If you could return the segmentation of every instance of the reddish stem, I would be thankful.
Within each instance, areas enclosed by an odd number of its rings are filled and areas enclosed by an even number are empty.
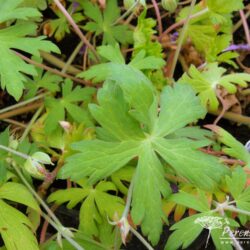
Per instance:
[[[158,24],[158,29],[160,37],[161,36],[163,31],[162,24],[161,16],[160,13],[158,5],[156,1],[155,0],[151,0],[152,3],[154,7],[157,20]]]
[[[241,10],[239,11],[241,18],[242,22],[244,29],[244,30],[246,37],[247,42],[250,46],[250,37],[249,28],[245,15],[243,10]]]

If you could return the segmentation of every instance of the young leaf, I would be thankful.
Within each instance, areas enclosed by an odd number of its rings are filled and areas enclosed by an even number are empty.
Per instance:
[[[31,223],[27,217],[16,209],[12,207],[0,199],[0,226],[1,230],[0,232],[5,245],[8,250],[39,250],[38,244],[33,232],[29,229],[33,227]]]
[[[88,31],[94,32],[96,36],[103,34],[102,44],[112,44],[114,45],[117,41],[123,44],[132,43],[132,31],[130,31],[127,25],[115,24],[116,20],[120,17],[120,9],[117,4],[117,0],[111,0],[107,1],[106,7],[102,13],[97,4],[94,4],[87,0],[81,2],[82,7],[83,7],[85,15],[91,19],[92,21],[89,22],[83,27]]]
[[[77,104],[84,101],[89,102],[94,94],[96,89],[92,88],[82,88],[79,86],[73,89],[73,85],[72,81],[68,81],[66,80],[62,87],[62,92],[63,96],[59,99],[52,97],[47,97],[45,100],[45,105],[47,109],[48,114],[45,120],[45,132],[50,134],[59,128],[59,121],[65,120],[66,114],[71,116],[75,122],[84,122],[88,125],[92,124],[88,114],[87,110],[78,106]]]
[[[137,25],[133,34],[134,42],[134,47],[133,56],[137,55],[141,50],[145,51],[147,56],[153,56],[158,58],[162,58],[162,47],[160,43],[156,41],[152,41],[152,36],[157,32],[153,29],[156,25],[156,21],[154,19],[150,18],[146,18],[146,9],[145,9],[138,18],[138,22]]]
[[[141,92],[136,92],[130,86],[130,82],[121,84],[121,88],[111,81],[107,81],[104,86],[98,93],[98,99],[99,105],[91,105],[90,108],[91,113],[101,126],[103,133],[107,135],[108,141],[100,140],[83,141],[72,145],[73,149],[81,152],[68,158],[66,163],[59,173],[58,178],[70,178],[74,181],[89,176],[89,182],[94,183],[101,179],[109,176],[124,166],[131,160],[138,156],[138,163],[135,172],[135,185],[133,190],[132,207],[132,218],[137,223],[142,222],[142,230],[155,245],[158,241],[162,226],[163,213],[161,213],[161,196],[166,197],[171,191],[169,184],[164,177],[164,169],[160,160],[158,154],[175,169],[178,174],[201,188],[210,190],[214,188],[222,176],[227,173],[226,168],[218,162],[216,158],[205,154],[196,149],[208,144],[207,140],[203,141],[197,141],[185,138],[173,139],[168,139],[167,136],[191,122],[203,116],[205,112],[204,108],[200,105],[198,99],[189,85],[176,84],[173,88],[168,87],[163,92],[161,99],[161,111],[158,116],[158,108],[155,104],[156,97],[152,88],[148,88],[147,82],[141,82]],[[151,93],[151,103],[146,110],[143,109],[144,116],[149,117],[152,122],[152,126],[145,126],[144,120],[130,114],[128,103],[136,111],[143,107],[135,105],[135,99],[125,98],[127,89],[129,89],[134,97],[140,98],[141,93]],[[172,94],[174,98],[170,100],[177,105],[171,106],[172,110],[167,107],[169,103],[166,99]],[[190,107],[189,112],[185,115],[180,114],[186,107]],[[119,99],[119,105],[116,103]],[[176,124],[172,123],[177,120]]]
[[[219,67],[217,63],[212,63],[207,65],[206,69],[202,72],[199,71],[192,65],[187,73],[183,73],[185,74],[177,81],[180,83],[187,83],[191,85],[199,96],[203,105],[206,106],[208,105],[210,109],[214,111],[218,109],[219,103],[216,96],[216,90],[217,86],[221,86],[225,88],[229,93],[234,93],[238,90],[234,84],[238,84],[239,86],[246,87],[249,80],[250,82],[250,75],[243,73],[237,73],[231,74],[224,76],[223,75],[226,71],[226,69]]]

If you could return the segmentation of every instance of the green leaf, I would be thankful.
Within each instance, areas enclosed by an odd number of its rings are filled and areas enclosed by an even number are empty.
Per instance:
[[[171,193],[171,189],[168,182],[164,179],[164,170],[162,165],[157,156],[153,150],[149,142],[145,142],[141,147],[141,152],[139,152],[139,159],[137,167],[134,178],[134,185],[132,203],[132,212],[131,210],[132,217],[135,223],[138,224],[142,221],[141,226],[142,226],[142,230],[145,235],[149,235],[149,240],[155,244],[158,242],[162,229],[162,220],[165,221],[167,219],[162,210],[162,205],[161,196],[166,197]],[[154,226],[152,225],[152,221],[154,222]],[[146,180],[148,181],[141,181]]]
[[[54,202],[59,205],[68,202],[67,207],[71,209],[77,205],[77,203],[82,202],[80,210],[80,229],[87,235],[92,236],[99,236],[98,226],[102,223],[107,220],[107,215],[110,220],[113,220],[116,213],[120,217],[124,208],[124,201],[119,197],[112,195],[107,192],[112,191],[117,191],[115,185],[110,182],[103,182],[98,183],[95,188],[91,186],[84,183],[82,188],[72,188],[64,190],[60,190],[53,193],[49,196],[48,201],[50,202]]]
[[[237,198],[235,201],[236,201],[236,204],[238,208],[246,211],[250,211],[250,187],[247,187]]]
[[[28,20],[28,18],[33,17],[39,17],[42,15],[34,8],[20,7],[20,4],[24,1],[22,0],[11,0],[9,1],[1,1],[0,6],[0,23],[2,23],[9,20],[16,19]]]
[[[133,159],[137,164],[134,175],[135,181],[132,199],[132,218],[137,223],[141,223],[143,232],[148,236],[152,243],[156,244],[159,238],[164,217],[162,212],[161,198],[167,196],[170,192],[169,184],[165,178],[163,160],[172,166],[178,174],[199,187],[210,191],[216,187],[223,175],[228,174],[225,166],[219,163],[215,157],[207,155],[198,150],[199,147],[206,146],[211,143],[207,139],[203,140],[187,139],[184,135],[177,139],[171,139],[171,134],[187,124],[204,115],[204,109],[190,87],[186,85],[176,84],[173,88],[168,87],[163,92],[159,114],[158,110],[157,97],[154,90],[148,81],[139,82],[139,88],[132,89],[131,82],[126,82],[122,80],[120,84],[110,81],[106,81],[103,88],[98,92],[98,105],[90,106],[91,113],[101,126],[101,137],[94,140],[80,142],[73,144],[72,148],[79,152],[66,159],[66,163],[59,172],[58,177],[65,179],[79,180],[85,177],[89,177],[88,182],[93,183],[108,177],[126,165]],[[173,95],[172,101],[176,104],[177,108],[171,106],[173,111],[168,110],[168,103],[165,99]],[[146,104],[138,106],[140,102],[136,102],[136,98],[141,99],[147,92]],[[164,128],[159,132],[151,128],[160,123]],[[143,119],[131,111],[142,111]],[[183,109],[189,105],[188,115],[183,115]],[[153,126],[145,126],[149,120]],[[180,102],[182,108],[177,107]],[[131,93],[132,99],[127,93]],[[172,120],[177,122],[173,124]]]
[[[237,167],[232,173],[232,177],[226,176],[226,182],[230,192],[236,200],[243,191],[245,187],[247,179],[246,173],[244,171],[241,167]]]
[[[45,0],[22,0],[22,2],[21,6],[30,7],[36,8],[34,7],[36,7],[42,10],[45,10],[47,7],[47,1]]]
[[[155,96],[154,95],[154,91],[150,81],[141,71],[141,69],[160,69],[165,63],[163,59],[150,56],[151,57],[145,57],[145,52],[141,51],[129,64],[125,64],[124,60],[118,45],[114,46],[102,46],[98,48],[98,51],[102,57],[112,61],[107,63],[99,64],[92,67],[89,70],[79,74],[79,77],[83,77],[88,80],[93,79],[94,82],[107,81],[111,80],[119,84],[119,85],[123,91],[125,98],[132,107],[134,109],[130,111],[131,115],[139,121],[143,123],[148,127],[152,129],[153,125],[153,116],[155,105],[157,105]],[[152,62],[155,64],[152,67]],[[138,93],[142,93],[139,96]]]
[[[131,180],[134,174],[135,170],[135,168],[130,166],[123,167],[125,168],[120,169],[113,174],[112,173],[111,179],[114,184],[115,184],[119,191],[125,195],[127,194],[128,190],[128,188],[124,182],[131,182]]]
[[[90,141],[84,141],[77,143],[73,144],[72,148],[77,151],[81,151],[81,153],[75,154],[69,158],[69,161],[64,166],[59,173],[59,178],[65,178],[69,177],[73,180],[79,180],[86,176],[90,176],[89,182],[93,183],[102,178],[107,177],[119,169],[127,163],[132,159],[138,154],[138,148],[141,142],[137,141],[109,142],[98,140],[92,140]]]
[[[180,193],[174,194],[168,199],[175,202],[176,203],[195,210],[201,212],[208,212],[210,209],[210,207],[208,203],[208,200],[204,192],[202,191],[199,192],[198,195],[195,195],[187,193],[183,191],[178,192]]]
[[[134,47],[133,56],[135,56],[142,50],[144,50],[147,56],[153,56],[158,58],[162,58],[162,48],[161,44],[157,41],[152,41],[152,37],[157,32],[153,29],[156,25],[156,21],[152,18],[146,18],[146,9],[145,9],[138,18],[137,23],[137,25],[133,33],[134,43]]]
[[[40,211],[39,206],[38,206],[36,201],[26,187],[25,188],[22,184],[11,182],[7,182],[0,187],[0,198],[9,200],[23,204],[39,212]],[[17,192],[18,190],[18,194],[17,196]]]
[[[37,69],[37,75],[32,77],[32,79],[29,77],[27,77],[27,82],[25,82],[25,87],[27,90],[26,94],[25,95],[25,99],[27,99],[31,98],[35,96],[39,90],[43,89],[47,90],[51,93],[54,93],[60,90],[59,83],[62,82],[62,78],[60,76],[53,74],[49,72],[45,72],[41,69]],[[42,60],[37,58],[35,58],[33,57],[32,59],[40,63],[42,62]]]
[[[240,160],[244,161],[247,167],[250,167],[250,155],[249,153],[242,143],[241,143],[232,136],[232,135],[222,128],[218,126],[212,125],[208,125],[205,127],[209,128],[215,132],[218,136],[218,141],[224,144],[225,145],[222,149],[222,151],[226,153],[228,155],[239,160]]]
[[[92,104],[90,106],[90,110],[93,116],[96,120],[100,121],[100,125],[104,128],[113,136],[119,140],[135,139],[137,138],[139,139],[144,137],[140,127],[139,123],[134,120],[129,114],[129,106],[123,100],[123,95],[122,91],[118,86],[112,85],[105,85],[103,89],[98,92],[98,101],[101,106]],[[115,110],[113,107],[115,104]]]
[[[217,13],[226,14],[243,9],[244,7],[243,0],[231,0],[229,4],[227,0],[208,0],[207,3],[208,6],[210,10]]]
[[[14,97],[17,101],[21,97],[24,84],[27,80],[23,74],[36,75],[36,71],[34,66],[26,63],[19,57],[15,53],[12,49],[17,49],[35,56],[39,56],[39,51],[41,50],[49,52],[51,51],[54,52],[59,53],[59,49],[55,45],[48,41],[44,41],[44,36],[33,38],[25,37],[32,34],[36,31],[36,25],[31,23],[20,23],[13,26],[8,27],[0,30],[0,52],[1,56],[0,61],[0,67],[1,85],[2,89],[7,89],[8,93]]]
[[[154,56],[146,56],[145,51],[141,51],[137,55],[129,64],[125,64],[125,61],[117,43],[115,46],[108,45],[106,46],[102,46],[98,47],[98,53],[104,58],[111,61],[107,63],[103,63],[93,66],[88,70],[77,75],[88,80],[93,79],[93,82],[98,82],[110,79],[118,81],[131,82],[145,81],[145,82],[149,81],[147,77],[140,70],[147,69],[159,69],[164,66],[165,62],[162,58],[158,58]]]
[[[164,137],[169,134],[177,130],[178,129],[183,127],[189,123],[205,116],[206,110],[201,107],[200,102],[196,97],[195,99],[195,94],[191,88],[187,85],[177,85],[173,88],[169,87],[169,86],[165,88],[162,92],[161,97],[161,111],[159,115],[159,118],[156,123],[154,129],[153,133],[157,136]],[[186,107],[192,107],[192,109],[185,110]],[[183,114],[177,116],[176,114]]]
[[[217,63],[208,64],[203,72],[201,72],[192,65],[187,73],[183,73],[185,74],[177,81],[180,83],[190,84],[198,94],[204,106],[208,106],[213,111],[218,109],[219,103],[216,96],[216,90],[217,86],[221,86],[225,88],[231,94],[236,92],[238,90],[234,84],[238,84],[239,86],[246,87],[249,80],[250,82],[250,75],[243,73],[237,73],[231,74],[224,76],[223,75],[226,71],[226,69],[219,67]]]
[[[0,199],[0,228],[1,228],[0,232],[5,245],[8,250],[39,250],[38,244],[36,239],[33,233],[30,229],[32,225],[26,216],[14,208],[10,206],[6,203]]]
[[[65,16],[59,9],[53,9],[52,7],[52,9],[57,17],[58,18],[52,19],[47,21],[44,27],[45,32],[49,37],[54,36],[57,41],[61,41],[65,36],[66,34],[70,34],[70,25]],[[77,24],[84,20],[84,16],[78,11],[80,10],[73,10],[73,4],[72,4],[68,7],[67,12],[72,14],[71,15],[71,16],[75,22]]]
[[[85,30],[93,32],[97,36],[103,34],[102,44],[112,44],[114,45],[117,41],[123,44],[132,43],[132,31],[130,31],[127,25],[115,24],[116,20],[120,17],[120,9],[117,4],[117,0],[111,0],[107,1],[106,7],[102,13],[97,4],[94,4],[87,0],[80,3],[84,10],[85,15],[91,19],[92,21],[89,22],[84,26]]]
[[[205,145],[199,144],[202,142],[195,143],[191,140],[185,139],[170,139],[166,140],[162,138],[156,138],[153,142],[153,147],[160,155],[164,160],[172,166],[179,176],[183,177],[198,187],[205,190],[213,190],[220,181],[220,177],[228,173],[228,170],[220,163],[218,159],[212,156],[205,154],[196,149]]]
[[[59,128],[59,121],[62,121],[66,119],[66,117],[71,117],[75,121],[79,123],[82,122],[86,123],[87,126],[92,125],[92,122],[88,114],[88,111],[83,107],[79,107],[78,104],[80,102],[84,102],[88,103],[90,101],[96,90],[93,88],[88,87],[82,88],[78,86],[73,89],[73,85],[72,81],[66,80],[62,87],[62,98],[46,97],[45,101],[45,105],[47,109],[47,116],[45,120],[45,131],[48,135],[52,133]]]
[[[170,236],[165,247],[165,250],[176,250],[180,248],[184,249],[186,248],[199,236],[203,229],[199,224],[195,223],[196,219],[201,217],[202,214],[198,214],[191,216],[181,220],[181,221],[174,224],[170,229],[171,230],[175,230]]]

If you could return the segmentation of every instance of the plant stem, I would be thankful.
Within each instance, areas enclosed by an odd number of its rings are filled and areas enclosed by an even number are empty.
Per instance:
[[[0,120],[1,120],[11,117],[19,115],[36,109],[40,107],[40,106],[44,104],[40,102],[39,103],[35,103],[28,106],[17,108],[19,109],[12,110],[2,114],[0,114]]]
[[[185,19],[180,21],[176,23],[175,23],[169,27],[169,28],[165,30],[159,38],[160,41],[162,37],[167,34],[179,27],[183,25],[184,25],[186,20]],[[190,20],[191,20],[198,17],[203,15],[207,13],[208,11],[209,13],[209,9],[207,8],[205,8],[199,12],[195,13],[195,14],[190,16]]]
[[[61,223],[55,215],[47,205],[34,190],[26,179],[23,175],[19,168],[13,163],[12,165],[19,177],[25,185],[37,200],[45,210],[48,214],[49,216],[43,214],[52,226],[60,233],[61,233],[64,238],[72,245],[78,250],[84,250],[81,246],[65,233],[64,230],[61,230],[64,228]],[[52,219],[52,220],[49,218],[50,216]]]
[[[92,45],[81,31],[77,24],[76,24],[74,20],[64,7],[60,2],[59,0],[54,0],[54,2],[66,18],[73,28],[77,34],[83,42],[93,53],[98,63],[100,61],[99,58],[99,57],[93,45]]]
[[[20,139],[20,142],[22,142],[26,137],[29,133],[33,125],[41,113],[44,107],[43,105],[41,106],[40,106],[38,110],[35,113],[30,121],[28,125],[24,131]]]
[[[189,11],[187,17],[184,22],[184,25],[180,35],[178,45],[175,54],[172,64],[172,66],[170,72],[170,79],[174,80],[173,79],[174,73],[177,63],[180,52],[185,38],[186,32],[188,28],[188,26],[193,10],[196,3],[196,0],[192,0]]]
[[[51,219],[51,218],[42,212],[41,213],[41,214],[49,223],[53,228],[57,230],[57,232],[61,234],[75,249],[80,250],[84,250],[84,248],[82,247],[74,240],[69,236],[65,232],[63,229],[64,227],[61,225],[57,225],[57,223],[56,223],[52,220]]]
[[[250,37],[249,28],[245,15],[243,10],[241,10],[239,11],[241,18],[245,34],[248,45],[250,45]]]
[[[242,23],[242,19],[241,19],[234,25],[233,29],[233,33],[239,29],[241,27]],[[250,15],[250,12],[249,9],[245,15],[246,20]]]
[[[28,104],[37,100],[41,99],[47,95],[49,93],[44,93],[42,94],[37,96],[33,98],[23,101],[8,107],[0,110],[0,114],[4,113],[11,110],[24,106]]]
[[[79,51],[82,47],[83,45],[83,41],[80,41],[80,42],[74,50],[65,64],[61,71],[63,73],[65,73],[69,67],[70,66],[77,55]]]
[[[162,22],[161,17],[158,5],[157,4],[156,0],[151,0],[152,3],[154,7],[156,16],[157,17],[158,27],[159,34],[161,37],[162,31],[163,33]]]
[[[4,122],[18,126],[22,128],[26,128],[26,125],[22,123],[12,119],[3,119]]]
[[[18,156],[22,158],[27,160],[28,158],[29,160],[30,156],[26,154],[22,153],[10,148],[3,145],[0,145],[0,149],[1,149],[8,152]]]
[[[60,76],[66,78],[72,79],[73,81],[86,85],[88,84],[84,81],[80,79],[73,76],[69,75],[65,73],[63,73],[56,69],[54,69],[48,66],[37,62],[17,52],[14,53],[27,62],[35,66],[43,69],[50,72]]]
[[[63,69],[64,68],[66,63],[60,59],[53,55],[49,53],[42,51],[40,53],[43,59],[53,65],[61,69]],[[71,65],[69,67],[68,65],[67,72],[74,75],[80,74],[81,70]]]
[[[239,123],[245,124],[249,126],[250,124],[250,117],[245,116],[231,112],[228,111],[223,114],[223,118],[225,119]],[[217,116],[218,115],[221,113],[221,110],[213,111],[209,110],[209,113]]]
[[[144,246],[149,250],[154,250],[150,244],[132,227],[130,227],[130,231],[141,241],[141,244],[142,242]]]
[[[139,4],[140,0],[138,0],[127,10],[126,11],[126,12],[119,17],[112,25],[113,26],[117,24],[130,14],[137,5]]]

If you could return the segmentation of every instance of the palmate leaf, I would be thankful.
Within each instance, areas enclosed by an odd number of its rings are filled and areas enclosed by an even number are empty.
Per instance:
[[[65,120],[66,115],[72,117],[73,121],[80,122],[84,122],[88,127],[91,123],[91,120],[87,111],[87,110],[82,107],[79,107],[78,102],[86,102],[88,103],[91,99],[95,92],[95,88],[82,88],[79,86],[73,89],[73,84],[71,80],[66,80],[62,87],[62,98],[47,97],[45,100],[45,105],[47,109],[47,116],[45,120],[45,132],[50,134],[59,128],[59,121]]]
[[[81,1],[80,5],[81,4],[84,10],[84,14],[93,21],[88,22],[84,27],[85,29],[94,33],[97,35],[103,34],[102,44],[112,44],[114,45],[117,41],[123,44],[132,43],[132,32],[127,25],[114,24],[120,16],[120,9],[117,4],[117,0],[108,0],[105,10],[102,12],[96,3],[94,4],[87,0],[85,1]]]
[[[50,52],[50,51],[58,53],[60,52],[58,48],[55,45],[48,41],[44,41],[45,37],[43,36],[32,38],[25,36],[32,35],[36,32],[36,25],[32,23],[20,23],[0,30],[0,52],[1,56],[0,61],[0,69],[1,85],[2,89],[7,89],[8,93],[14,97],[17,101],[21,97],[24,86],[24,82],[27,81],[23,74],[36,75],[35,67],[26,63],[20,58],[18,57],[12,49],[17,49],[35,56],[39,56],[39,50]],[[18,8],[18,5],[23,1],[17,0],[12,0],[10,1],[1,1],[0,8],[0,22],[16,19],[26,20],[30,17],[39,17],[40,13],[35,9],[22,7]]]
[[[108,216],[110,220],[113,220],[116,213],[120,217],[124,208],[124,201],[119,197],[112,195],[108,193],[110,191],[117,192],[115,185],[111,182],[107,182],[103,181],[99,182],[95,187],[88,185],[85,180],[84,182],[78,183],[83,187],[79,188],[72,188],[64,190],[60,190],[53,193],[49,196],[48,201],[50,202],[54,202],[59,205],[68,202],[67,208],[71,209],[81,202],[82,204],[80,210],[80,222],[79,229],[86,235],[99,237],[99,232],[98,227]]]
[[[217,86],[221,86],[225,88],[229,93],[234,93],[238,90],[235,85],[236,84],[243,87],[247,87],[247,82],[250,81],[250,74],[242,73],[236,73],[223,76],[226,71],[226,68],[219,67],[217,63],[208,64],[203,72],[201,72],[192,65],[187,73],[183,73],[185,74],[177,81],[180,83],[190,84],[198,94],[200,98],[203,105],[208,107],[213,111],[218,109],[219,103],[216,96],[216,90]]]
[[[209,190],[213,189],[227,171],[224,165],[220,164],[215,157],[204,154],[196,149],[210,143],[206,140],[193,140],[185,138],[170,139],[172,133],[191,122],[204,116],[205,110],[200,104],[191,87],[183,84],[176,84],[173,88],[167,87],[162,93],[160,111],[158,115],[158,108],[153,88],[149,88],[148,81],[139,83],[140,88],[134,90],[130,86],[131,82],[123,82],[119,85],[111,81],[106,81],[103,88],[98,91],[98,105],[91,104],[90,109],[91,113],[101,126],[102,134],[106,135],[100,139],[80,142],[72,145],[73,149],[80,152],[68,158],[66,163],[59,173],[58,178],[70,178],[75,181],[85,177],[89,177],[89,182],[94,183],[101,179],[109,176],[124,166],[132,159],[138,158],[138,163],[134,174],[135,181],[132,202],[132,217],[135,223],[141,223],[143,232],[155,245],[159,239],[162,227],[162,220],[166,219],[162,212],[161,197],[166,197],[171,191],[169,185],[164,176],[164,168],[157,154],[174,168],[179,175],[201,188]],[[147,105],[139,105],[137,98],[147,92],[146,101]],[[146,126],[148,121],[152,121],[150,126]],[[142,116],[149,118],[141,120]],[[132,98],[126,93],[131,93]],[[173,96],[169,101],[165,100]],[[120,104],[116,104],[118,99]]]

